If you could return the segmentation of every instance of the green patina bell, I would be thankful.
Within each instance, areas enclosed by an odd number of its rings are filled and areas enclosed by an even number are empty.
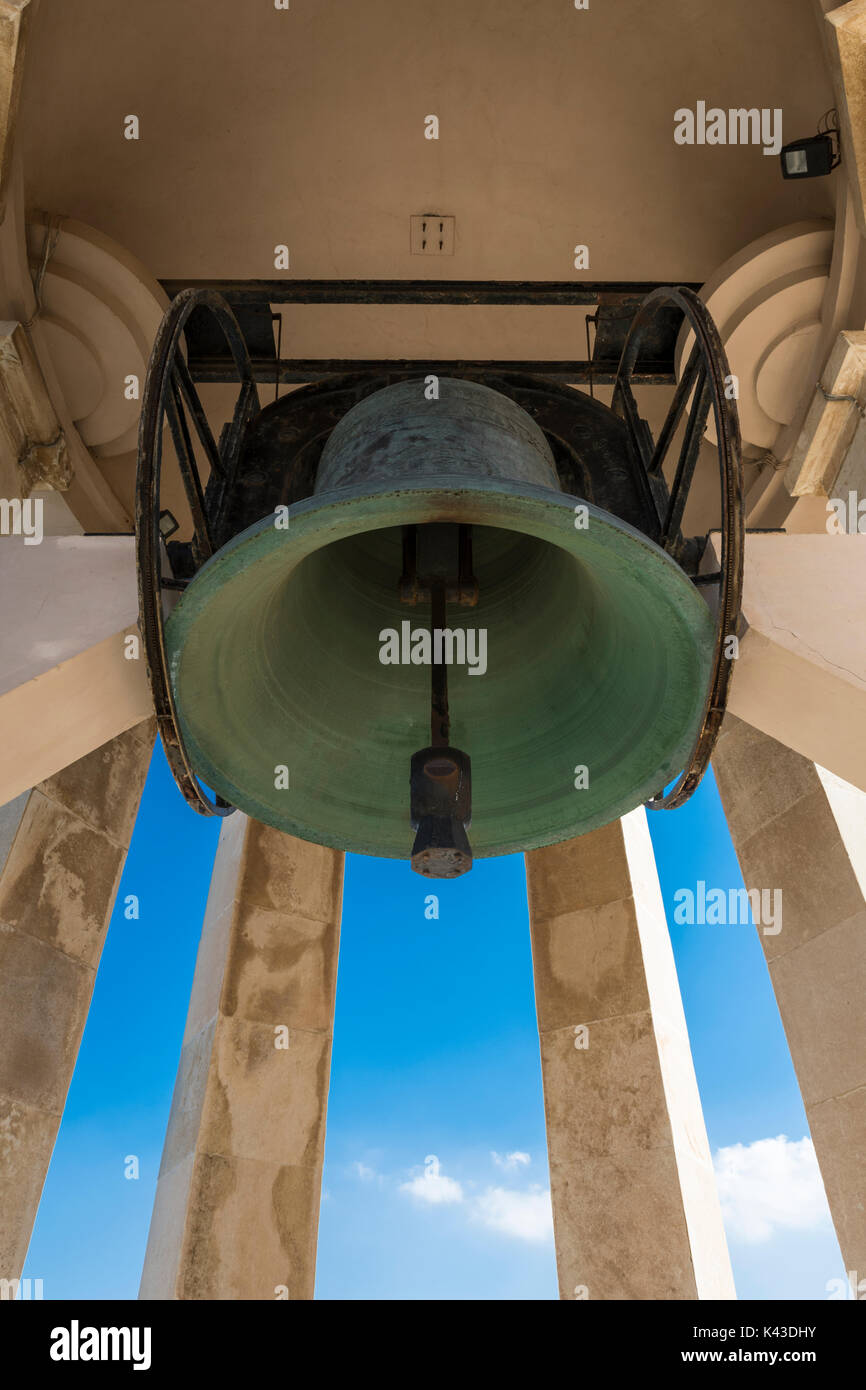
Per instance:
[[[563,492],[546,434],[515,401],[478,383],[441,378],[437,400],[419,379],[377,390],[343,415],[321,454],[313,496],[269,515],[235,536],[197,573],[167,621],[166,647],[177,714],[192,767],[210,788],[251,816],[303,838],[364,854],[410,859],[420,872],[444,877],[465,871],[472,858],[530,849],[572,837],[609,822],[657,793],[682,769],[701,724],[713,651],[714,623],[707,605],[679,566],[648,537],[611,513]]]

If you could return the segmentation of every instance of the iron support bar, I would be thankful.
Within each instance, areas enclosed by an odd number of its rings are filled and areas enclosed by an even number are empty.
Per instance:
[[[411,376],[419,374],[480,376],[507,373],[527,373],[578,384],[612,386],[616,382],[618,363],[613,361],[596,363],[585,361],[490,359],[467,360],[463,359],[429,361],[425,359],[285,359],[276,364],[273,359],[253,358],[251,362],[254,379],[261,384],[304,384],[318,381],[326,377],[353,374]],[[237,379],[234,364],[225,358],[193,358],[189,363],[192,380],[200,384],[234,383]],[[635,385],[674,385],[675,375],[667,363],[646,363],[633,373],[631,379]]]
[[[166,292],[171,299],[185,289],[214,291],[233,306],[264,307],[274,304],[355,304],[592,306],[621,299],[641,299],[659,287],[658,282],[486,281],[472,280],[320,280],[275,279],[271,280],[175,280],[161,281]],[[689,288],[700,289],[697,283]]]
[[[422,374],[483,376],[507,373],[525,373],[557,379],[567,383],[603,386],[613,386],[617,380],[618,363],[614,361],[578,361],[505,359],[496,360],[356,359],[284,359],[277,363],[273,358],[253,357],[251,363],[254,379],[263,385],[312,383],[328,377],[352,374],[411,376]],[[238,379],[234,363],[228,358],[191,356],[189,366],[192,381],[201,384],[235,383]],[[675,377],[669,363],[643,363],[630,376],[634,385],[675,385]]]

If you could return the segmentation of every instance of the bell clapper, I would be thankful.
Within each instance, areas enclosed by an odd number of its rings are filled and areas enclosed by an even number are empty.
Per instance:
[[[446,601],[444,584],[440,582],[432,585],[431,598],[431,632],[433,659],[431,681],[431,745],[438,747],[448,747],[450,735],[450,718],[448,702],[448,685],[447,666],[444,661],[436,663],[436,652],[435,633],[437,629],[443,631],[446,625]],[[444,656],[444,642],[439,655]]]
[[[443,640],[436,641],[436,633],[445,630],[449,586],[447,573],[433,571],[425,588],[419,587],[417,572],[417,527],[404,528],[404,566],[401,581],[401,597],[412,604],[428,594],[431,605],[431,745],[412,756],[410,775],[411,803],[411,824],[417,830],[410,860],[413,870],[427,877],[448,878],[458,877],[472,868],[472,854],[465,828],[471,821],[471,763],[467,754],[450,746],[450,721],[447,668]],[[473,603],[477,600],[477,585],[472,576],[471,527],[460,525],[458,537],[458,576],[453,592],[458,602]],[[434,544],[434,554],[444,548]]]

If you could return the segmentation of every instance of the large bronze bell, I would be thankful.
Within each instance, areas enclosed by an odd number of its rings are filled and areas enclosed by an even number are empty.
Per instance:
[[[338,421],[320,457],[313,495],[269,513],[228,540],[194,576],[167,621],[164,646],[178,724],[192,769],[222,798],[262,821],[309,840],[365,854],[405,858],[433,877],[464,872],[472,859],[545,846],[603,825],[656,794],[684,767],[704,715],[715,637],[715,623],[702,596],[670,554],[620,516],[563,491],[548,438],[514,399],[471,380],[440,378],[437,394],[421,376],[368,394]]]

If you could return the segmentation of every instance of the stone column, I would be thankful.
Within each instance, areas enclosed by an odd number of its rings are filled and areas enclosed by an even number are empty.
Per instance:
[[[728,715],[712,759],[725,813],[747,889],[781,890],[781,923],[758,927],[846,1267],[866,1276],[866,794],[749,725]]]
[[[580,838],[526,854],[528,890],[558,1274],[561,1298],[668,1300],[735,1297],[719,1202],[646,817],[642,807],[619,821]]]
[[[0,809],[0,1278],[14,1279],[20,1276],[86,1019],[97,969],[148,766],[154,735],[154,722],[146,720]]]
[[[313,1291],[342,896],[343,854],[289,836],[235,813],[223,823],[198,955],[185,1034],[166,1137],[140,1292],[141,1299],[234,1300],[312,1299]]]

